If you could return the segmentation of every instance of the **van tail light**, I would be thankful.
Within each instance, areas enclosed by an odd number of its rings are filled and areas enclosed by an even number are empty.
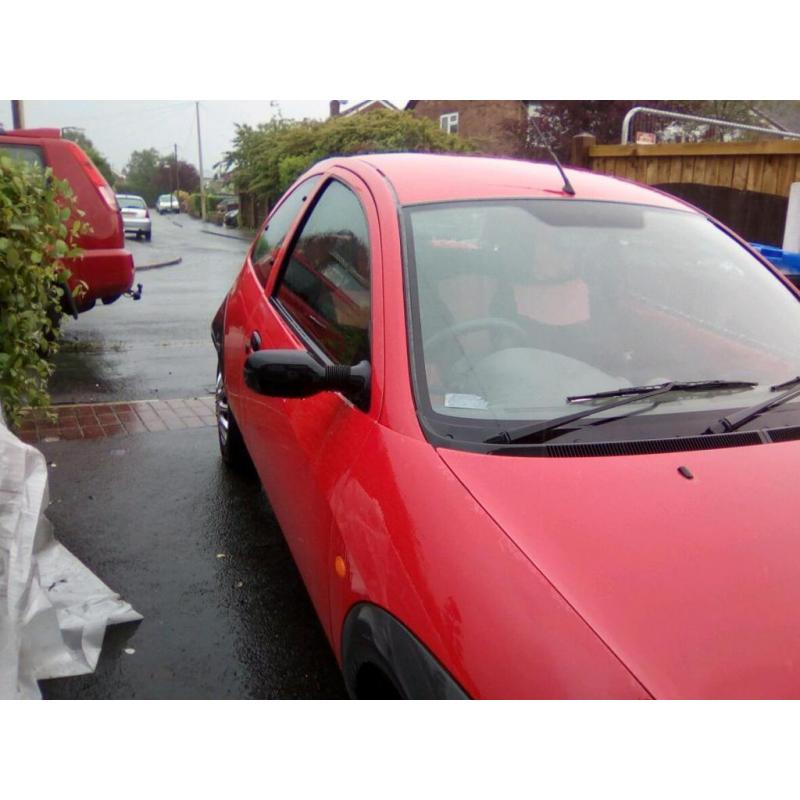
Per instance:
[[[96,185],[101,196],[107,205],[113,210],[118,211],[119,209],[114,192],[105,182],[103,185]]]
[[[120,211],[119,206],[117,202],[115,194],[95,165],[79,146],[72,142],[67,142],[68,145],[73,151],[87,176],[95,187],[107,206],[114,211]]]

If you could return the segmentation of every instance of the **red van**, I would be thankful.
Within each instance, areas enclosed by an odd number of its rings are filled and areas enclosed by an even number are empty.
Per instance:
[[[97,168],[79,146],[73,142],[62,138],[59,129],[41,128],[0,131],[0,154],[9,154],[45,168],[51,167],[56,178],[68,181],[75,195],[78,208],[84,211],[91,230],[79,237],[76,243],[84,252],[79,259],[65,259],[64,264],[71,272],[69,285],[72,290],[81,281],[88,286],[84,294],[74,298],[74,307],[69,311],[80,312],[90,310],[98,299],[107,304],[113,302],[133,287],[134,265],[131,253],[124,249],[124,228],[120,210],[113,191]]]

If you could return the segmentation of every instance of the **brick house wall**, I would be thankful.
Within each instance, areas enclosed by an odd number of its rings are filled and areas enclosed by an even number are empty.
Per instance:
[[[515,155],[518,147],[516,138],[508,127],[522,124],[528,118],[525,104],[519,100],[416,100],[409,102],[406,108],[416,115],[428,118],[439,124],[441,115],[455,112],[459,113],[458,124],[458,134],[474,141],[481,152],[500,155]]]

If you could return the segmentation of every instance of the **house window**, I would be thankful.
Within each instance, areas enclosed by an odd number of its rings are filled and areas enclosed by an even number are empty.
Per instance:
[[[444,114],[440,116],[440,128],[448,133],[457,134],[459,129],[459,115],[457,111],[452,113]]]

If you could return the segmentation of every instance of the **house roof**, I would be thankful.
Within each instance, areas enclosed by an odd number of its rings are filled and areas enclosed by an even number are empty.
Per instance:
[[[379,104],[390,110],[398,111],[399,109],[389,101],[385,100],[364,100],[351,107],[348,109],[341,111],[340,116],[346,116],[354,114],[366,109],[369,106],[373,104]]]
[[[755,111],[772,125],[778,127],[783,130],[793,132],[800,132],[800,104],[795,101],[773,101],[773,102],[755,103]]]
[[[421,100],[410,100],[405,104],[404,110],[410,111],[414,109]],[[541,101],[521,100],[522,103],[540,102]]]

